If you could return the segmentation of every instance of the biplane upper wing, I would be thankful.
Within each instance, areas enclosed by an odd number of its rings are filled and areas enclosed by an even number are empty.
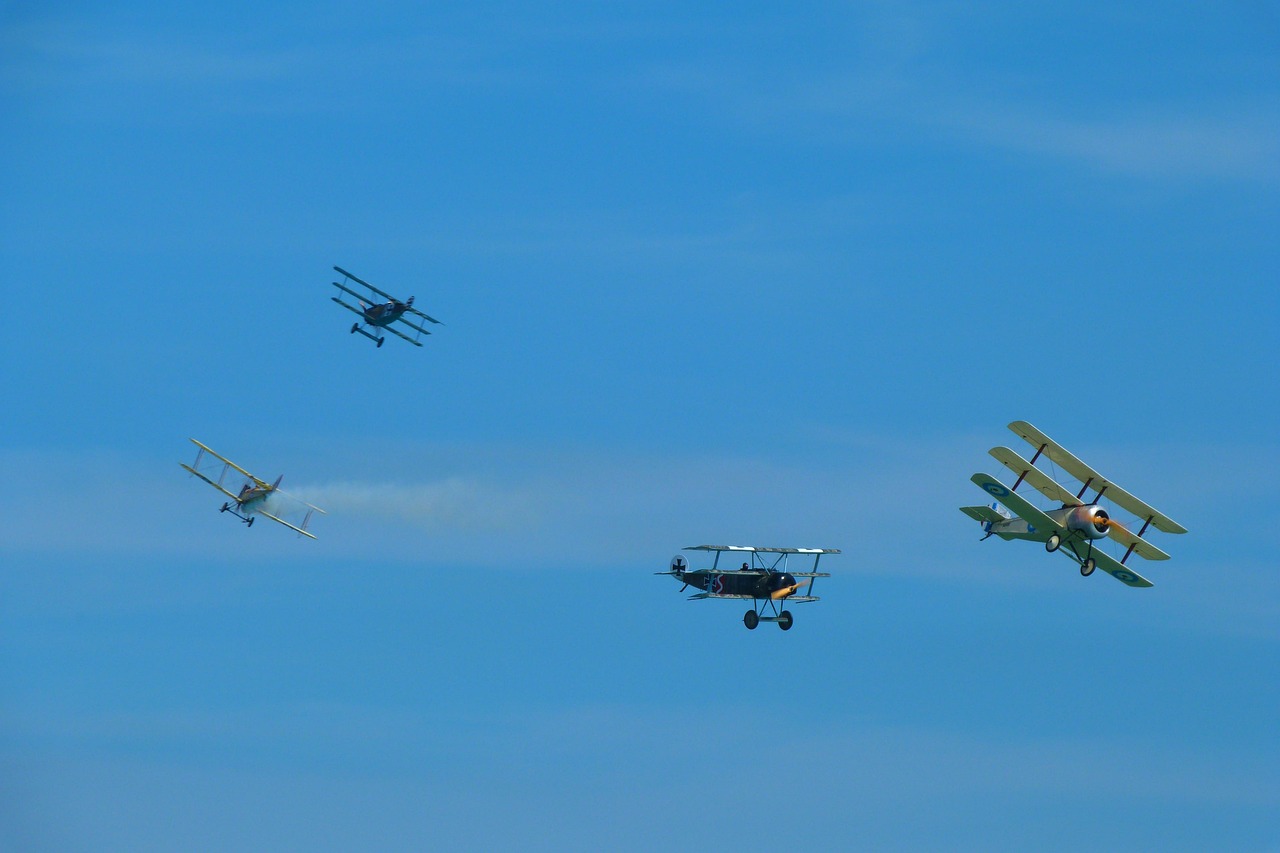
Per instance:
[[[1014,421],[1008,425],[1010,430],[1038,449],[1058,466],[1075,478],[1084,483],[1086,487],[1098,490],[1099,496],[1105,496],[1118,506],[1130,512],[1164,532],[1178,534],[1187,532],[1184,527],[1108,480],[1031,424],[1024,421]]]
[[[395,298],[345,270],[335,265],[333,269],[348,278],[368,288],[373,292],[383,297],[388,300],[395,300]],[[341,285],[336,285],[345,290],[346,290],[359,298],[361,296],[349,290]]]
[[[1051,500],[1058,501],[1065,506],[1078,506],[1083,503],[1075,494],[1055,481],[1011,449],[1006,447],[998,447],[990,449],[989,453],[1017,475],[1020,479],[1024,480]]]
[[[998,501],[1027,522],[1035,533],[1042,533],[1046,538],[1053,532],[1066,532],[1047,515],[1019,495],[1013,492],[989,474],[976,473],[970,478],[973,482]]]
[[[193,438],[189,440],[202,450],[251,480],[260,488],[268,488],[270,484],[252,474],[240,466]],[[183,467],[210,483],[216,487],[221,488],[218,484],[211,481],[188,466],[183,465]]]

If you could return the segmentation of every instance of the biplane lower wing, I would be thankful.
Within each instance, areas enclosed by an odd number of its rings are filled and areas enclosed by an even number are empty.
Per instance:
[[[976,473],[970,477],[972,481],[995,499],[1028,523],[1030,533],[1041,541],[1046,540],[1052,533],[1057,532],[1061,535],[1068,532],[1060,527],[1047,515],[1019,495],[1013,492],[989,474]]]
[[[299,534],[315,540],[317,537],[302,527],[293,524],[277,516],[263,510],[258,510],[257,514],[261,515],[295,531]],[[318,509],[313,507],[312,509]]]
[[[388,300],[394,300],[395,298],[377,288],[365,281],[343,269],[335,265],[333,269],[349,279],[356,282]],[[344,286],[343,290],[348,290]],[[360,294],[355,294],[359,298]]]
[[[196,470],[192,467],[180,462],[181,467],[186,470],[191,474],[201,479],[221,492],[234,500],[237,496],[218,483]]]

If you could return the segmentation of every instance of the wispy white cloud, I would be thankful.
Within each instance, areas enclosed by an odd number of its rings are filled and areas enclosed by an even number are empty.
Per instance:
[[[1107,117],[1105,108],[1094,118],[1074,119],[999,105],[953,104],[935,114],[938,126],[972,142],[1015,151],[1072,160],[1109,172],[1147,178],[1213,178],[1272,182],[1280,178],[1280,114],[1264,106],[1235,116],[1208,115],[1174,107],[1163,115]]]

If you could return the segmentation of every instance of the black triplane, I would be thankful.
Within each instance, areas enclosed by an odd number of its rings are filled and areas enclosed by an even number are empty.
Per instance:
[[[690,569],[686,558],[682,554],[672,558],[669,571],[655,574],[672,576],[685,585],[682,589],[692,586],[703,591],[689,597],[689,600],[732,599],[752,601],[752,608],[742,617],[747,629],[755,629],[761,621],[776,622],[783,631],[792,628],[793,618],[789,610],[779,608],[781,602],[801,603],[817,601],[818,597],[811,594],[814,580],[820,577],[830,577],[829,573],[817,571],[818,562],[822,554],[840,554],[837,549],[772,548],[700,545],[683,549],[687,551],[714,552],[713,566],[705,569]],[[813,556],[813,572],[787,572],[787,561],[792,555]],[[718,562],[723,553],[741,554],[745,559],[738,568],[719,569]],[[807,594],[798,596],[797,591],[808,586]]]
[[[333,301],[350,311],[360,316],[361,320],[351,327],[351,334],[358,333],[374,341],[377,348],[381,347],[385,339],[382,335],[369,332],[363,327],[368,326],[387,331],[421,348],[420,336],[432,334],[419,323],[408,318],[412,316],[422,318],[434,324],[443,323],[413,307],[414,296],[404,301],[395,298],[339,267],[333,269],[344,276],[344,283],[332,282],[335,287],[358,300],[359,308],[353,306],[338,296],[331,297]],[[415,337],[410,337],[393,326],[398,321],[416,331]],[[370,293],[366,295],[347,287],[348,280],[368,289]]]

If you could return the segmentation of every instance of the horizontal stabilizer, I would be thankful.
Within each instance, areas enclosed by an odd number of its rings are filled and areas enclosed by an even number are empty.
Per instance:
[[[986,505],[976,506],[960,507],[959,509],[967,515],[977,521],[983,523],[994,523],[1000,521],[1006,520],[1005,517],[991,507]]]

